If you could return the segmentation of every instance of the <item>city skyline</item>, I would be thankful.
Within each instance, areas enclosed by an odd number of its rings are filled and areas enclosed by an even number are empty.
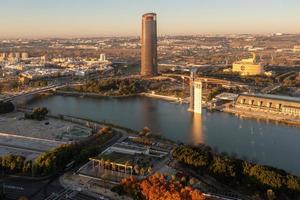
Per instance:
[[[294,24],[299,24],[300,20],[300,15],[297,11],[300,5],[300,3],[292,0],[266,0],[262,2],[258,0],[243,2],[236,0],[225,1],[217,0],[210,1],[198,0],[181,1],[179,0],[152,1],[140,0],[126,0],[122,1],[114,0],[110,1],[98,0],[100,1],[92,0],[86,1],[80,0],[70,1],[46,1],[30,0],[26,1],[14,0],[1,0],[2,11],[0,14],[0,23],[2,26],[0,33],[0,38],[24,38],[83,37],[122,36],[138,36],[140,23],[139,16],[148,12],[155,12],[160,16],[160,20],[158,24],[158,35],[185,35],[208,34],[265,34],[278,32],[289,33],[300,33],[300,28]]]

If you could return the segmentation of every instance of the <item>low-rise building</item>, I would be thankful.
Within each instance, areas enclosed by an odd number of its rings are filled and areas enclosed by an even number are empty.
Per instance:
[[[259,94],[241,94],[237,99],[235,103],[235,107],[241,109],[245,109],[251,111],[257,111],[270,113],[282,115],[287,115],[293,117],[299,118],[300,116],[300,98],[295,97],[283,96],[279,95]]]
[[[293,52],[300,52],[300,45],[295,45],[293,49]]]
[[[246,76],[260,75],[264,74],[264,68],[261,64],[257,62],[256,54],[254,52],[253,54],[253,58],[243,59],[240,61],[234,62],[232,68],[232,72],[236,72],[241,74],[239,75]]]

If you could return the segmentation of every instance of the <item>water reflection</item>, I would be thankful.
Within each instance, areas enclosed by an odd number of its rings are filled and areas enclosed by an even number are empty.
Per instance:
[[[192,136],[193,144],[196,144],[194,145],[205,143],[205,140],[203,131],[203,127],[202,115],[197,113],[192,113]]]
[[[150,128],[155,134],[159,135],[161,133],[156,131],[159,130],[161,130],[161,126],[157,116],[161,115],[160,114],[158,109],[155,105],[153,101],[150,101],[144,104],[140,104],[140,108],[139,109],[141,114],[137,117],[141,119],[140,124],[140,125],[144,127]],[[151,124],[155,124],[156,125],[155,130],[152,130]]]

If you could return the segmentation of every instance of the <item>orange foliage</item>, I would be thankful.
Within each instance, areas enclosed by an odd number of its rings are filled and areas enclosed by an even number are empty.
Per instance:
[[[140,190],[144,197],[148,200],[205,200],[205,198],[200,191],[194,189],[190,187],[186,187],[181,184],[180,182],[172,181],[168,181],[164,176],[159,174],[154,174],[156,175],[151,176],[146,179],[142,180],[139,184]]]

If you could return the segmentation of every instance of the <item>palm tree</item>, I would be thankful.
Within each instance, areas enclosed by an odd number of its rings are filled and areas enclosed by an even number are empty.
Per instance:
[[[109,159],[105,161],[105,165],[107,169],[108,168],[109,170],[111,162]]]
[[[144,176],[145,172],[145,170],[146,169],[142,168],[140,170],[140,175]]]
[[[125,165],[125,174],[127,172],[127,168],[130,164],[129,161],[126,161],[124,165]]]
[[[103,167],[105,163],[105,161],[102,157],[100,161],[100,166],[102,166]]]
[[[116,168],[116,163],[113,162],[111,165],[113,171],[114,170],[115,172]]]
[[[147,171],[148,171],[149,175],[150,174],[153,172],[153,168],[150,166]]]
[[[134,168],[135,173],[138,174],[139,174],[140,170],[140,167],[137,165],[135,165]]]
[[[174,175],[175,174],[171,175],[171,180],[174,181],[176,180],[176,176]]]
[[[189,184],[193,186],[196,182],[197,181],[193,178],[192,178],[189,180]]]
[[[267,196],[269,200],[273,200],[276,199],[276,196],[272,189],[268,189],[267,192]]]

